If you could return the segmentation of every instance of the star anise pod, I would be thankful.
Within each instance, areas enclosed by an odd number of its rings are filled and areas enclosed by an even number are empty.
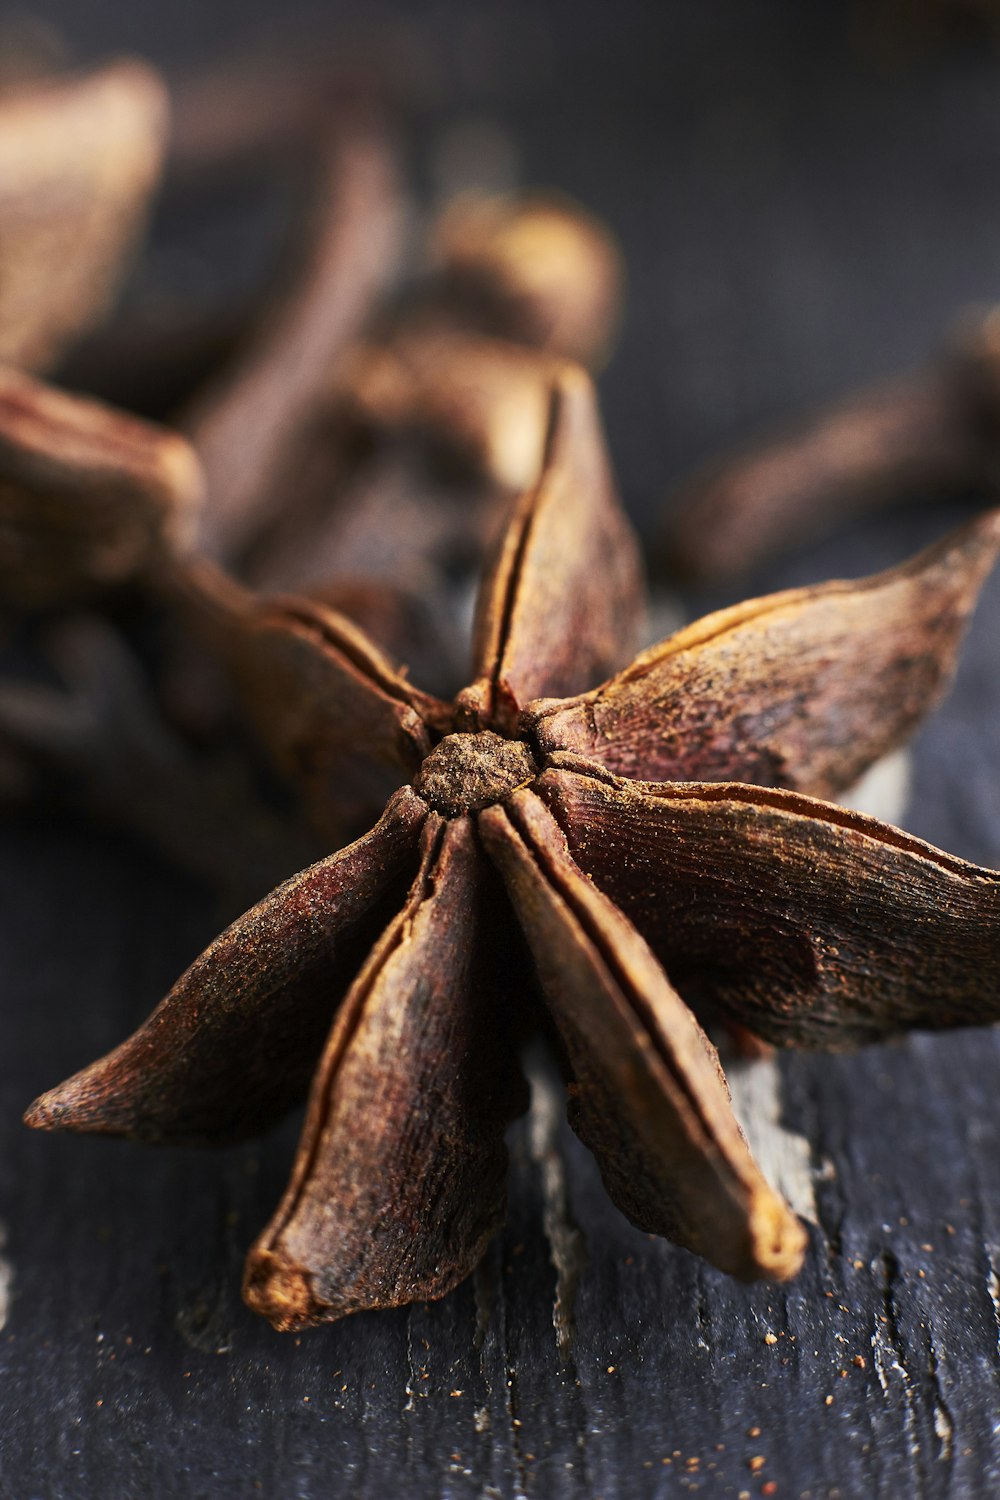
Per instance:
[[[70,614],[37,632],[37,639],[17,642],[18,671],[6,666],[0,678],[0,807],[42,801],[47,807],[69,807],[144,839],[172,862],[204,881],[223,898],[226,915],[231,916],[308,860],[316,859],[328,844],[310,830],[296,810],[271,807],[254,783],[252,762],[237,743],[205,748],[187,742],[164,715],[140,660],[123,633],[98,615]]]
[[[766,556],[824,532],[855,515],[892,505],[979,491],[995,497],[1000,476],[1000,309],[963,315],[950,333],[942,353],[927,365],[854,392],[785,431],[710,464],[680,483],[674,493],[664,522],[661,554],[669,570],[703,580],[737,577]]]
[[[84,74],[26,82],[0,91],[0,213],[4,228],[0,243],[0,360],[33,369],[47,368],[105,313],[144,224],[162,166],[167,140],[167,99],[165,86],[152,68],[137,60],[124,60]]]
[[[333,215],[312,278],[307,278],[275,321],[275,336],[235,372],[221,403],[209,404],[189,430],[208,466],[210,496],[205,537],[216,554],[238,562],[258,585],[301,588],[329,558],[341,570],[412,576],[430,561],[451,573],[481,561],[485,539],[496,534],[499,513],[537,474],[545,439],[548,389],[556,360],[585,354],[596,362],[611,342],[620,306],[622,277],[617,249],[608,230],[578,206],[540,195],[455,200],[428,233],[436,263],[432,271],[409,282],[373,316],[373,246],[391,225],[386,149],[363,151],[364,139],[340,143],[349,212]],[[340,337],[317,337],[342,305]],[[233,465],[234,446],[245,451],[242,464]]]
[[[190,555],[198,494],[208,493],[206,536],[253,538],[269,506],[279,514],[283,547],[266,535],[254,551],[254,582],[311,593],[328,642],[341,643],[337,621],[347,615],[439,692],[461,681],[439,627],[448,615],[435,572],[477,556],[522,475],[536,472],[544,437],[548,359],[529,345],[573,344],[590,353],[609,336],[620,290],[617,254],[607,232],[576,207],[543,198],[452,202],[434,264],[389,305],[389,277],[404,248],[401,184],[383,114],[366,90],[283,88],[262,111],[261,84],[227,71],[201,89],[201,102],[174,93],[168,142],[166,92],[151,70],[121,64],[84,77],[45,79],[0,96],[0,159],[23,146],[19,175],[3,174],[11,231],[1,252],[0,323],[16,362],[50,361],[99,313],[169,148],[171,176],[232,175],[234,156],[295,158],[312,188],[278,294],[187,417],[196,453],[173,434],[0,368],[0,600],[9,611],[15,638],[0,685],[0,735],[17,795],[69,796],[157,837],[172,853],[188,847],[199,870],[268,866],[244,857],[248,840],[210,836],[208,761],[223,766],[244,751],[226,684],[184,627],[195,616],[257,707],[286,700],[282,659],[302,628],[301,607],[276,647],[255,664],[261,609]],[[341,763],[338,799],[320,795],[326,842],[355,834],[385,791],[366,768],[359,810]],[[62,281],[48,276],[48,299],[23,297],[39,254],[54,257],[69,242],[77,253],[62,257],[77,278],[76,317],[59,325]],[[262,734],[283,768],[304,781],[293,719]],[[163,777],[142,793],[159,756],[173,765],[170,800],[189,814],[160,823],[154,813]],[[108,673],[109,690],[85,705],[80,690],[100,683],[102,670],[76,672],[77,662],[102,653],[135,669]],[[108,608],[114,629],[82,628],[79,654],[63,648],[80,606]],[[352,371],[393,363],[405,374],[386,401],[384,376],[351,399]],[[132,298],[121,321],[170,364],[169,349]],[[444,464],[464,471],[458,484],[426,474],[417,456],[423,445],[451,455]],[[215,138],[220,89],[239,94],[238,129]],[[123,398],[135,398],[127,345],[111,337]],[[372,455],[353,485],[344,449]],[[149,745],[153,711],[162,710],[155,754],[127,754]],[[336,799],[346,820],[331,830],[328,816]],[[54,617],[21,628],[20,612]],[[140,661],[150,681],[138,692]]]
[[[0,92],[0,201],[8,227],[0,253],[0,357],[23,369],[49,365],[100,318],[165,164],[172,185],[229,182],[252,162],[265,167],[257,191],[294,176],[298,207],[285,261],[256,317],[181,306],[171,294],[132,293],[115,326],[77,349],[69,381],[132,408],[159,367],[163,386],[155,414],[168,416],[188,349],[188,403],[177,419],[202,460],[210,503],[201,510],[202,544],[260,587],[329,592],[331,574],[370,585],[387,577],[430,595],[439,570],[476,565],[507,498],[535,474],[542,441],[548,364],[542,351],[591,359],[606,351],[620,303],[621,269],[613,237],[582,208],[551,195],[487,198],[460,193],[429,228],[423,253],[409,243],[405,195],[381,87],[375,79],[312,57],[281,68],[271,56],[175,87],[171,101],[154,71],[138,63],[117,64],[80,77],[45,77]],[[462,473],[458,485],[431,471],[441,458]]]
[[[312,1088],[302,1141],[285,1199],[249,1255],[244,1295],[282,1329],[446,1293],[472,1269],[504,1213],[504,1124],[521,1101],[517,1057],[525,1000],[539,1000],[562,1048],[574,1126],[597,1156],[610,1195],[641,1228],[668,1236],[735,1276],[789,1278],[801,1265],[806,1231],[759,1173],[735,1119],[719,1061],[695,1013],[720,1012],[778,1045],[832,1046],[871,1041],[904,1029],[988,1022],[1000,1015],[1000,875],[963,863],[894,828],[824,801],[903,736],[943,688],[976,593],[1000,546],[1000,514],[983,519],[903,567],[857,584],[835,583],[743,604],[694,624],[608,677],[629,653],[644,609],[636,547],[615,497],[589,381],[570,367],[553,381],[547,454],[540,481],[518,504],[483,587],[475,632],[475,679],[451,705],[435,704],[358,649],[335,668],[307,617],[296,648],[349,682],[356,739],[394,748],[404,784],[369,834],[283,884],[208,948],[130,1041],[34,1103],[28,1123],[162,1141],[227,1137],[262,1130]]]
[[[174,634],[187,640],[180,683],[158,681],[180,724],[196,728],[198,743],[233,729],[229,691],[277,772],[300,790],[315,827],[338,840],[365,827],[394,783],[399,751],[424,712],[434,715],[433,699],[408,686],[413,712],[398,722],[399,697],[387,692],[388,711],[372,714],[371,682],[397,682],[396,668],[352,618],[363,619],[380,640],[408,644],[416,661],[435,674],[441,665],[435,623],[407,595],[384,584],[377,589],[340,580],[311,598],[258,596],[193,551],[193,529],[203,484],[197,457],[183,437],[0,366],[0,600],[14,615],[126,601],[160,610],[174,657]],[[223,720],[219,725],[196,703],[174,701],[200,697],[201,676]],[[29,749],[22,722],[12,727],[23,750]],[[419,757],[423,741],[417,733],[412,752]]]

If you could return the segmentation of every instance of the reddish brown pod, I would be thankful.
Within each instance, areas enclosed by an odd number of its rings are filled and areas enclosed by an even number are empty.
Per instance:
[[[548,390],[558,360],[572,357],[594,366],[606,356],[616,334],[625,278],[611,231],[582,209],[551,194],[455,198],[426,232],[428,271],[405,278],[392,301],[378,295],[400,256],[401,190],[387,141],[349,131],[331,157],[331,178],[314,246],[299,281],[217,397],[201,404],[189,429],[207,462],[215,500],[206,515],[206,541],[220,555],[240,555],[254,580],[268,587],[311,587],[322,567],[412,579],[422,572],[478,564],[509,497],[530,485],[539,468],[546,436]]]
[[[152,195],[159,180],[167,144],[168,110],[166,87],[151,67],[136,60],[124,60],[84,74],[25,82],[0,91],[0,333],[0,361],[35,370],[49,368],[75,338],[92,327],[105,313],[145,224]]]
[[[368,835],[279,886],[206,950],[132,1039],[34,1103],[29,1124],[170,1141],[256,1132],[308,1093],[302,1142],[286,1195],[247,1260],[245,1297],[280,1329],[443,1294],[471,1271],[504,1213],[504,1125],[524,1098],[517,1064],[524,1001],[543,1006],[562,1043],[574,1126],[597,1157],[609,1193],[633,1220],[742,1278],[794,1276],[807,1246],[804,1228],[759,1171],[735,1120],[721,1066],[695,1012],[704,1004],[779,1045],[845,1046],[908,1030],[997,1020],[1000,875],[950,857],[894,828],[823,802],[907,732],[943,689],[982,581],[1000,549],[1000,514],[994,513],[888,575],[758,600],[694,626],[631,661],[645,602],[634,540],[617,502],[590,383],[569,366],[553,375],[541,473],[515,508],[481,588],[471,683],[450,705],[425,697],[387,669],[360,633],[333,639],[320,619],[289,603],[275,628],[338,675],[357,734],[346,754],[371,747],[403,782]],[[329,795],[335,794],[339,750],[326,737]],[[309,709],[302,721],[301,761],[310,755]]]
[[[432,248],[446,286],[474,325],[595,368],[606,359],[620,319],[624,273],[620,252],[608,228],[579,205],[560,195],[489,196],[469,194],[458,197],[437,225]]]
[[[713,462],[681,482],[669,498],[658,551],[668,570],[695,580],[733,579],[770,555],[835,528],[855,515],[899,503],[913,504],[962,492],[995,497],[1000,469],[1000,313],[993,309],[966,314],[958,320],[941,355],[927,366],[852,393],[768,438]]]
[[[90,400],[70,395],[17,371],[0,368],[0,596],[5,604],[27,609],[60,607],[92,597],[118,585],[154,577],[190,546],[204,492],[202,472],[189,445],[180,436]]]

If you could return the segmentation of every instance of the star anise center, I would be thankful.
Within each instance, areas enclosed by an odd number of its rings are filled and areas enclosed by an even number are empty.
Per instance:
[[[519,786],[532,779],[540,769],[528,746],[522,741],[504,738],[490,730],[471,733],[454,733],[444,738],[424,761],[415,782],[416,789],[433,808],[447,817],[458,817],[502,801]]]

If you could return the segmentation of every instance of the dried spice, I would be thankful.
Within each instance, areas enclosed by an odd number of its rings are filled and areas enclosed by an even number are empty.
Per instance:
[[[436,267],[405,289],[389,312],[370,319],[362,337],[328,346],[325,365],[309,319],[284,320],[283,358],[265,347],[258,367],[278,390],[288,386],[287,366],[311,371],[290,435],[286,425],[281,451],[254,471],[270,473],[270,483],[256,483],[260,505],[233,505],[221,554],[238,556],[255,583],[266,587],[312,584],[323,565],[393,577],[477,565],[510,495],[521,491],[538,471],[546,431],[548,387],[555,357],[585,352],[596,362],[611,344],[620,307],[622,275],[616,246],[608,231],[577,205],[535,194],[517,198],[458,198],[430,231]],[[370,230],[354,233],[354,253],[328,257],[322,278],[291,301],[303,311],[336,284],[339,301],[371,313]],[[231,452],[234,430],[253,432],[255,415],[242,374],[232,382],[226,444],[212,445]],[[208,538],[217,538],[218,525],[210,521]]]
[[[361,332],[378,299],[388,288],[400,248],[401,195],[391,151],[376,128],[356,122],[342,124],[329,138],[315,186],[316,216],[305,261],[285,298],[275,307],[235,366],[203,393],[185,425],[205,468],[213,504],[205,512],[207,545],[219,555],[237,555],[264,519],[287,502],[285,487],[301,460],[297,450],[328,384],[330,370]]]
[[[529,195],[519,200],[468,193],[460,196],[444,213],[432,236],[432,250],[450,300],[465,311],[466,320],[483,330],[572,359],[595,369],[605,360],[620,317],[623,269],[617,248],[603,225],[566,197]]]
[[[245,715],[277,769],[300,788],[315,825],[330,837],[342,838],[378,810],[394,780],[402,743],[427,748],[418,714],[433,716],[433,700],[406,683],[390,660],[349,619],[319,599],[258,597],[193,551],[194,523],[204,484],[197,458],[184,438],[86,399],[70,396],[20,372],[0,371],[0,600],[18,609],[60,610],[128,588],[156,601],[224,667]],[[434,628],[413,634],[417,611],[400,592],[384,588],[375,594],[342,584],[325,594],[355,607],[397,644],[410,644],[438,666]],[[381,695],[373,699],[371,683],[380,683]],[[23,722],[15,737],[26,746]]]
[[[129,59],[77,77],[32,82],[0,92],[0,356],[0,360],[36,370],[50,367],[69,343],[103,317],[144,224],[151,196],[160,176],[167,139],[167,99],[164,85],[149,65]]]
[[[184,259],[188,274],[176,276],[171,255],[145,258],[123,301],[59,367],[68,384],[147,417],[172,420],[211,383],[214,388],[228,365],[250,355],[262,319],[273,332],[275,303],[285,296],[288,279],[308,279],[316,263],[310,258],[332,216],[342,215],[342,184],[336,184],[336,203],[328,205],[331,160],[340,156],[339,142],[330,136],[336,121],[345,140],[360,109],[344,106],[359,93],[358,82],[328,58],[278,58],[272,50],[265,56],[228,53],[223,65],[172,79],[161,216],[171,236],[196,237]],[[280,216],[287,226],[282,238],[288,249],[273,267],[261,260],[257,244],[263,225]],[[223,269],[204,259],[202,230],[213,223],[224,256]],[[233,219],[233,199],[253,205],[252,218]],[[324,328],[325,309],[317,307]]]
[[[295,810],[273,807],[261,797],[245,755],[232,742],[210,747],[192,745],[171,725],[149,682],[146,669],[122,632],[97,614],[70,614],[46,626],[29,651],[22,649],[23,668],[0,677],[0,798],[5,808],[43,799],[48,806],[67,806],[145,840],[174,863],[209,884],[228,912],[236,912],[324,849]]]
[[[1000,444],[1000,316],[995,310],[961,319],[940,359],[926,368],[862,390],[805,420],[796,429],[709,466],[680,485],[671,500],[662,543],[663,560],[671,570],[696,579],[733,578],[764,557],[827,529],[853,514],[902,501],[916,502],[962,491],[996,493]]]
[[[346,375],[341,399],[345,421],[353,430],[373,435],[391,434],[421,440],[454,470],[489,479],[503,491],[520,492],[537,475],[545,443],[549,384],[555,363],[512,341],[495,340],[452,327],[418,322],[402,329],[391,342],[359,348]]]
[[[980,584],[1000,548],[1000,513],[982,519],[903,567],[854,585],[833,584],[749,603],[692,626],[612,675],[632,650],[644,607],[635,545],[615,497],[590,387],[582,373],[566,367],[555,376],[541,480],[519,501],[483,586],[475,633],[473,682],[450,706],[425,698],[384,666],[359,632],[332,642],[312,609],[289,602],[272,628],[283,649],[321,663],[315,690],[340,689],[343,723],[408,779],[367,836],[288,881],[232,926],[195,962],[144,1026],[113,1053],[35,1102],[29,1124],[162,1140],[222,1138],[262,1129],[312,1088],[302,1142],[286,1196],[248,1258],[245,1297],[281,1329],[443,1294],[471,1270],[504,1212],[504,1124],[523,1100],[516,1059],[526,1000],[539,1003],[561,1042],[574,1126],[596,1155],[611,1196],[641,1228],[666,1235],[739,1277],[791,1277],[802,1263],[806,1232],[757,1170],[732,1113],[724,1075],[696,1014],[716,1009],[778,1045],[837,1046],[876,1039],[915,1026],[939,1027],[996,1020],[1000,875],[956,860],[896,829],[822,801],[904,734],[942,691]],[[303,722],[331,732],[320,700],[304,705]]]
[[[295,498],[255,539],[244,558],[244,571],[261,588],[325,589],[332,570],[370,579],[407,579],[427,592],[439,592],[443,580],[478,567],[514,496],[537,474],[545,442],[548,385],[555,363],[519,346],[454,331],[428,328],[403,332],[386,345],[365,345],[356,350],[332,396],[328,419],[313,426],[290,485]]]
[[[438,568],[477,565],[503,499],[495,489],[519,490],[538,469],[548,364],[527,346],[597,354],[609,345],[620,301],[621,273],[617,249],[607,229],[571,202],[543,196],[454,200],[432,232],[434,269],[415,280],[400,171],[375,81],[322,58],[300,59],[294,68],[252,58],[175,87],[168,138],[166,89],[139,63],[116,64],[81,78],[36,81],[0,96],[0,163],[11,154],[0,297],[0,357],[26,367],[48,362],[101,315],[169,149],[172,180],[223,183],[253,164],[308,183],[282,284],[235,348],[232,315],[186,309],[168,295],[168,314],[135,298],[108,337],[77,350],[73,376],[126,403],[160,385],[162,398],[194,377],[201,386],[179,421],[202,460],[210,501],[201,518],[206,549],[264,587],[319,587],[375,564],[375,576],[428,589]],[[373,389],[370,364],[412,363],[422,366],[387,405]],[[420,449],[464,470],[457,485],[425,474]],[[399,446],[408,450],[410,486],[400,486]],[[379,515],[368,527],[363,516],[376,489]],[[395,539],[388,551],[376,543],[388,531]]]
[[[0,370],[0,598],[24,610],[62,606],[156,572],[193,538],[195,517],[205,489],[200,468],[189,446],[181,437],[93,402],[74,397],[12,370]]]
[[[0,155],[5,121],[28,141],[10,237],[12,293],[38,233],[83,243],[73,264],[87,271],[90,220],[105,226],[108,286],[124,260],[126,218],[136,229],[169,145],[171,178],[222,180],[254,163],[310,165],[312,212],[295,237],[292,272],[274,302],[187,413],[198,456],[176,435],[6,371],[0,373],[0,599],[12,622],[24,611],[58,617],[18,635],[0,678],[0,742],[7,797],[67,800],[144,833],[200,873],[268,869],[271,854],[235,832],[213,845],[204,833],[239,818],[274,835],[274,870],[301,844],[249,790],[254,770],[236,742],[229,685],[189,640],[192,624],[225,664],[274,762],[303,788],[308,808],[328,838],[348,837],[381,805],[390,776],[364,753],[348,775],[337,713],[351,697],[334,688],[323,713],[300,729],[300,711],[271,723],[268,712],[290,698],[301,702],[297,671],[316,681],[317,653],[296,650],[304,627],[197,561],[190,550],[196,526],[225,561],[251,563],[256,583],[311,592],[338,684],[351,620],[437,691],[451,692],[460,678],[445,631],[439,569],[476,561],[511,491],[538,470],[545,428],[548,357],[474,332],[483,323],[549,343],[585,320],[591,338],[606,344],[619,291],[616,251],[606,231],[578,208],[541,199],[493,201],[490,228],[476,230],[480,267],[454,284],[448,253],[397,309],[377,320],[407,242],[396,158],[367,83],[331,86],[330,61],[280,74],[269,57],[264,73],[236,69],[174,89],[169,142],[165,89],[141,64],[118,64],[82,79],[43,79],[0,100]],[[78,351],[77,370],[92,372],[110,357],[119,390],[134,396],[134,353],[170,387],[195,334],[196,367],[217,343],[217,327],[165,331],[133,299],[109,340]],[[396,343],[437,348],[437,375],[424,359],[419,390],[393,412],[352,400],[349,375],[369,356],[391,361]],[[129,630],[149,630],[141,595],[165,605],[154,663],[143,639],[142,664]],[[53,355],[102,311],[97,280],[79,288],[79,314]],[[161,826],[150,810],[169,760],[172,802],[188,812]],[[525,268],[521,224],[545,251],[542,284]],[[448,209],[453,232],[483,214],[480,200]],[[206,805],[227,772],[242,794]],[[321,724],[333,740],[329,754],[308,755]],[[129,765],[110,798],[103,768]],[[0,323],[16,323],[20,307],[0,296]],[[108,605],[115,623],[101,624],[78,610]],[[342,766],[334,796],[326,773],[331,754]],[[219,91],[233,105],[219,134]],[[448,473],[430,474],[440,452]]]
[[[336,398],[348,427],[369,433],[419,435],[448,463],[509,490],[520,491],[536,476],[545,434],[546,395],[555,359],[572,359],[596,370],[609,352],[620,318],[624,275],[617,247],[607,228],[569,199],[532,193],[517,197],[462,194],[447,206],[427,236],[434,270],[413,290],[389,325],[365,340],[344,372]]]

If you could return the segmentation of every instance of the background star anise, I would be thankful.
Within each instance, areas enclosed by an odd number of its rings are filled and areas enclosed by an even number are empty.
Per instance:
[[[355,738],[410,776],[369,835],[290,880],[218,938],[129,1042],[34,1104],[29,1123],[163,1139],[219,1137],[261,1128],[303,1095],[322,1049],[295,1171],[281,1207],[249,1256],[248,1301],[284,1328],[444,1293],[473,1267],[503,1211],[503,1126],[519,1102],[517,1056],[526,999],[541,996],[567,1069],[574,1126],[597,1155],[608,1191],[638,1225],[678,1240],[739,1277],[789,1277],[800,1266],[803,1228],[758,1172],[733,1115],[718,1059],[694,1013],[720,1012],[779,1044],[839,1045],[911,1028],[995,1020],[1000,876],[949,857],[896,829],[823,802],[906,734],[943,688],[978,588],[1000,547],[1000,516],[992,514],[904,566],[856,585],[830,584],[741,605],[693,625],[607,678],[632,649],[643,606],[635,546],[615,497],[588,380],[568,367],[554,378],[543,474],[515,509],[483,588],[475,633],[474,682],[449,706],[418,693],[357,637],[329,651],[321,617],[288,603],[276,635],[321,664],[313,686],[348,693]],[[300,745],[323,720],[322,700],[302,717]]]
[[[671,571],[702,580],[738,577],[768,556],[883,507],[932,502],[944,496],[996,496],[1000,402],[1000,316],[996,307],[966,311],[954,324],[945,349],[931,364],[852,393],[772,438],[710,463],[676,488],[664,519],[660,558]]]
[[[4,228],[0,252],[0,361],[31,369],[45,369],[106,313],[144,222],[162,167],[168,131],[167,89],[154,69],[138,60],[127,60],[83,74],[32,80],[0,88],[0,207]]]
[[[214,883],[255,898],[299,864],[302,838],[246,741],[229,688],[233,680],[279,769],[302,785],[308,809],[328,839],[353,836],[383,801],[387,783],[366,749],[349,768],[342,743],[355,734],[343,692],[320,693],[334,746],[309,768],[301,756],[302,673],[323,669],[306,636],[324,632],[328,651],[360,655],[378,676],[377,641],[439,693],[459,681],[445,630],[458,603],[455,578],[479,563],[484,544],[541,458],[553,357],[568,351],[596,362],[607,351],[621,299],[621,268],[611,234],[576,205],[550,195],[451,195],[415,234],[382,92],[370,82],[358,98],[341,66],[285,71],[270,58],[261,73],[233,68],[188,86],[166,86],[150,68],[125,63],[74,78],[34,78],[0,94],[0,161],[21,152],[0,188],[10,221],[1,256],[0,349],[14,365],[49,368],[104,312],[166,159],[171,180],[209,179],[209,197],[253,166],[263,178],[294,176],[300,199],[288,262],[233,334],[220,339],[128,298],[114,325],[94,331],[69,365],[73,380],[171,418],[191,439],[44,384],[14,368],[0,370],[0,599],[7,651],[0,679],[0,789],[6,805],[69,804],[131,829]],[[261,608],[187,550],[196,530],[203,548],[259,587],[309,593],[312,602]],[[150,815],[164,788],[155,767],[171,765],[171,816]],[[228,681],[203,651],[206,635],[231,670]],[[326,783],[329,753],[340,754],[337,798]],[[42,250],[61,275],[36,277]],[[359,643],[344,616],[372,637]]]

